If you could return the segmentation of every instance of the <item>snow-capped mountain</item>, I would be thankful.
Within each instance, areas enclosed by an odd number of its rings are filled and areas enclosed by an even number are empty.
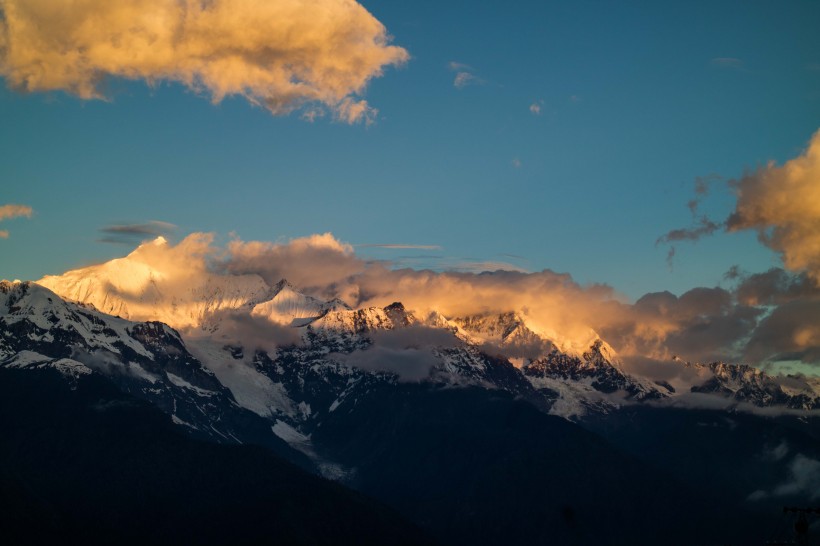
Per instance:
[[[259,275],[222,275],[200,270],[191,270],[188,263],[155,258],[169,244],[162,236],[153,241],[142,244],[127,256],[96,265],[67,272],[58,276],[47,276],[36,282],[68,300],[90,304],[104,313],[136,321],[160,321],[177,329],[190,328],[213,329],[218,325],[213,321],[220,311],[252,310],[258,303],[271,300],[272,290]]]
[[[419,317],[399,302],[387,306],[354,309],[337,299],[328,301],[303,293],[284,279],[272,286],[256,275],[204,272],[188,273],[182,264],[156,259],[154,253],[163,251],[168,243],[160,238],[142,245],[126,257],[59,276],[45,277],[41,282],[66,298],[138,320],[161,320],[180,330],[194,353],[247,408],[260,415],[279,414],[296,427],[300,413],[292,409],[302,403],[310,405],[309,397],[297,392],[301,379],[286,389],[283,375],[269,370],[290,370],[280,364],[265,367],[265,374],[257,369],[257,361],[300,363],[304,370],[322,368],[330,375],[349,376],[349,368],[360,374],[369,367],[356,367],[357,355],[338,357],[360,351],[365,361],[377,352],[366,353],[372,342],[372,332],[393,332],[410,326],[428,328],[448,334],[450,339],[430,347],[429,381],[504,389],[531,400],[552,413],[577,419],[590,411],[612,411],[622,404],[669,398],[681,394],[663,382],[626,373],[613,348],[594,331],[571,338],[531,323],[524,314],[514,311],[450,318],[434,311]],[[808,390],[804,393],[787,393],[778,383],[762,372],[728,376],[725,367],[705,367],[701,382],[691,390],[755,404],[813,408],[818,394]],[[226,316],[247,316],[293,331],[293,336],[275,351],[248,346],[247,340],[233,340],[221,327]],[[385,378],[390,376],[388,364],[377,369]],[[408,339],[400,350],[413,349],[414,340]],[[240,353],[243,366],[238,368],[236,355]],[[392,373],[394,380],[402,374]]]
[[[252,316],[265,318],[271,322],[288,326],[304,326],[309,324],[330,311],[349,311],[350,309],[345,303],[338,299],[327,302],[299,293],[287,280],[283,279],[270,290],[270,298],[255,305],[251,310]]]
[[[758,369],[747,365],[716,362],[705,364],[686,362],[684,366],[695,369],[708,378],[703,384],[692,386],[692,392],[714,394],[760,407],[779,406],[794,409],[805,410],[820,409],[820,393],[812,383],[803,378],[791,378],[788,386]]]
[[[245,297],[220,299],[205,291],[169,291],[157,280],[154,300],[126,294],[132,319],[149,312],[183,324],[180,330],[158,321],[140,322],[103,313],[92,302],[112,301],[110,287],[80,294],[85,301],[69,301],[36,282],[0,282],[0,366],[10,373],[56,371],[70,387],[102,375],[124,393],[148,402],[169,416],[178,429],[198,438],[222,443],[262,445],[308,469],[388,501],[421,525],[445,525],[446,516],[412,511],[429,504],[423,496],[416,501],[416,481],[467,504],[460,489],[448,489],[448,479],[460,475],[468,453],[483,453],[481,463],[470,469],[471,480],[506,460],[516,469],[493,478],[503,485],[512,476],[521,489],[534,480],[543,488],[568,471],[565,483],[580,483],[585,495],[596,495],[602,482],[619,494],[640,481],[639,464],[633,463],[630,483],[615,483],[620,470],[602,466],[618,457],[600,437],[617,439],[620,430],[639,431],[643,422],[662,435],[666,418],[693,436],[733,425],[737,418],[724,410],[706,412],[673,405],[676,398],[691,394],[721,401],[713,407],[756,406],[794,411],[819,408],[819,400],[810,381],[794,378],[787,384],[751,367],[718,363],[703,365],[675,364],[700,378],[686,393],[627,372],[612,347],[592,331],[587,349],[580,351],[577,342],[532,326],[524,314],[515,312],[449,317],[434,311],[419,316],[399,302],[355,309],[338,300],[327,301],[304,293],[284,280],[271,286],[259,277]],[[810,421],[792,424],[765,437],[756,432],[770,425],[752,414],[745,414],[744,436],[757,454],[748,458],[769,474],[763,487],[776,491],[792,461],[815,460]],[[658,440],[642,437],[618,446],[670,471],[657,448],[678,441],[675,436]],[[443,449],[448,470],[432,477],[406,468],[439,468],[438,448],[457,436],[458,449]],[[241,294],[248,276],[216,275],[224,293]],[[752,493],[739,471],[730,475],[734,502]],[[489,513],[496,513],[498,492],[510,489],[505,485],[487,489]],[[590,453],[591,469],[578,470],[572,462]],[[769,451],[783,452],[794,448],[792,459],[769,459]],[[725,473],[720,459],[709,462],[713,478]],[[542,457],[558,457],[561,469],[538,463]],[[61,290],[77,285],[53,277],[51,284]],[[480,478],[469,486],[479,491],[489,483]],[[539,458],[529,456],[532,442],[539,445]],[[538,468],[543,475],[531,476],[520,468]],[[243,324],[253,329],[252,335],[235,329]],[[686,435],[676,444],[687,450]]]
[[[65,301],[49,290],[35,283],[0,281],[0,367],[31,369],[51,368],[57,370],[70,381],[80,375],[98,373],[107,377],[124,392],[151,403],[171,417],[173,421],[195,436],[225,442],[249,442],[260,443],[280,452],[287,452],[282,443],[271,431],[268,423],[237,403],[231,391],[206,367],[190,353],[178,332],[161,322],[134,322],[102,313],[92,307]]]

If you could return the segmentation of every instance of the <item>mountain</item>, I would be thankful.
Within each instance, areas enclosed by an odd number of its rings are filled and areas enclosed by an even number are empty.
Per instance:
[[[126,393],[149,402],[168,415],[178,425],[196,437],[219,441],[260,444],[295,462],[309,464],[271,431],[267,421],[237,403],[231,391],[222,384],[211,370],[190,354],[178,333],[167,325],[156,322],[135,323],[99,312],[92,307],[64,301],[54,293],[34,283],[0,281],[0,367],[35,370],[54,369],[71,381],[94,372],[106,377]]]
[[[328,312],[340,310],[349,311],[349,307],[338,299],[329,302],[325,302],[298,292],[287,280],[283,279],[272,288],[270,298],[255,305],[250,312],[252,316],[265,318],[271,322],[289,326],[303,326],[309,324]]]
[[[259,275],[221,275],[193,268],[190,263],[158,258],[157,253],[169,245],[162,236],[153,241],[142,244],[129,255],[97,265],[70,271],[58,276],[47,276],[39,280],[39,284],[70,300],[92,305],[103,313],[133,320],[160,321],[179,329],[191,327],[209,330],[216,326],[212,319],[221,311],[241,310],[250,311],[257,303],[271,299],[271,289]]]
[[[138,260],[150,262],[154,277],[131,292],[105,279],[115,268],[95,266],[86,271],[98,284],[84,283],[82,273],[47,278],[58,294],[36,283],[0,283],[0,370],[58,374],[69,388],[91,377],[103,378],[122,392],[164,412],[179,431],[200,442],[262,446],[302,468],[376,497],[445,543],[523,543],[534,537],[581,544],[616,538],[620,541],[690,543],[697,537],[683,533],[673,539],[663,534],[676,524],[658,508],[641,506],[640,499],[665,491],[675,492],[667,503],[715,536],[731,539],[716,520],[693,506],[720,513],[721,503],[732,507],[723,521],[733,529],[745,528],[746,543],[770,518],[779,499],[810,499],[813,463],[820,465],[816,415],[818,395],[810,379],[774,377],[744,365],[675,363],[693,382],[684,389],[628,372],[611,346],[593,331],[572,339],[538,327],[521,311],[449,317],[435,311],[418,314],[401,303],[357,308],[304,293],[284,280],[272,285],[254,276],[213,273],[208,283],[177,283],[185,274],[159,267],[145,257],[164,243],[145,244],[118,266],[143,271]],[[617,505],[619,496],[623,506],[597,522],[587,518],[598,504]],[[120,301],[129,318],[103,313],[94,302]],[[629,536],[630,525],[645,528],[644,539]],[[808,486],[799,485],[804,468],[809,468]],[[713,450],[697,439],[708,434]],[[171,324],[146,319],[164,316]],[[635,519],[643,513],[655,523]]]

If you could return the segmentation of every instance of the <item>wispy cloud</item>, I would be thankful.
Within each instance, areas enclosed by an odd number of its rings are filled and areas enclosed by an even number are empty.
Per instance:
[[[517,169],[522,167],[522,163],[520,159],[516,157],[517,158],[513,158],[511,162],[512,166]]]
[[[163,81],[177,82],[217,103],[228,96],[240,96],[278,116],[303,107],[328,109],[336,120],[348,123],[372,121],[377,112],[360,97],[370,79],[381,76],[385,67],[403,63],[410,57],[405,49],[391,44],[386,28],[355,0],[331,0],[262,2],[251,0],[219,0],[178,2],[166,0],[86,0],[80,3],[34,2],[27,0],[3,0],[3,17],[0,24],[0,73],[10,87],[27,92],[61,90],[84,99],[104,99],[104,80],[111,77],[145,81],[150,85]]]
[[[544,102],[543,100],[539,100],[530,104],[529,109],[529,110],[533,115],[537,116],[541,115]]]
[[[485,83],[485,81],[475,75],[475,70],[469,65],[455,61],[451,61],[448,65],[449,69],[456,73],[453,83],[454,87],[461,89],[470,85],[481,85]]]
[[[439,245],[408,244],[407,244],[358,244],[354,247],[365,248],[373,248],[396,249],[409,249],[432,250],[443,250],[443,247]]]
[[[9,220],[21,217],[29,218],[33,215],[33,211],[32,207],[26,205],[12,204],[0,205],[0,221]],[[9,230],[0,230],[0,239],[8,239],[10,235]]]
[[[744,62],[740,59],[732,57],[718,57],[710,59],[710,63],[713,67],[720,68],[736,70],[744,70],[745,66]]]
[[[149,239],[167,235],[175,230],[177,226],[167,222],[153,220],[145,223],[125,224],[110,225],[99,230],[104,236],[97,240],[101,242],[117,244],[132,244]]]

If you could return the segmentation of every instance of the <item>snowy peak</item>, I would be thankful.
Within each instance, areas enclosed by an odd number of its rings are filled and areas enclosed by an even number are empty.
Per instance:
[[[684,363],[685,366],[707,373],[711,372],[711,377],[701,384],[691,387],[691,392],[721,395],[739,402],[745,402],[760,407],[779,405],[794,409],[820,409],[820,396],[808,381],[797,378],[774,378],[763,371],[744,364],[730,364],[718,361],[707,364],[696,364]]]
[[[418,322],[412,314],[406,311],[401,303],[396,302],[384,308],[372,307],[355,310],[349,309],[331,309],[310,324],[311,330],[321,330],[349,334],[362,334],[370,331],[381,330],[390,330],[411,325]]]
[[[66,299],[93,305],[102,312],[132,320],[159,320],[180,329],[188,327],[214,329],[214,316],[222,311],[232,311],[250,307],[270,297],[271,289],[259,275],[222,275],[205,271],[193,271],[184,264],[150,257],[155,253],[165,251],[168,242],[159,239],[143,244],[126,257],[89,267],[71,271],[59,276],[45,276],[37,282]]]
[[[512,312],[487,315],[476,315],[465,317],[455,318],[450,321],[464,333],[466,341],[479,344],[490,344],[503,348],[512,353],[512,356],[526,356],[533,358],[546,354],[554,348],[552,341],[540,336],[527,325],[525,321],[519,314]]]
[[[567,381],[587,384],[595,390],[604,393],[624,392],[630,397],[640,400],[661,398],[666,396],[647,380],[631,376],[623,372],[614,359],[614,352],[601,340],[597,338],[580,357],[554,350],[549,354],[530,363],[523,371],[536,386],[543,379]]]
[[[293,286],[283,279],[276,284],[272,290],[273,296],[268,300],[255,305],[251,311],[251,315],[258,317],[263,317],[274,323],[289,326],[303,326],[313,321],[326,311],[326,304],[318,299],[303,294],[297,291]]]

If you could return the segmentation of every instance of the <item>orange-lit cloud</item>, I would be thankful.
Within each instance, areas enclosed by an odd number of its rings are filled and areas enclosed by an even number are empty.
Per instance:
[[[685,360],[705,362],[719,359],[757,364],[793,359],[820,365],[820,289],[806,277],[796,277],[780,269],[749,276],[734,272],[735,288],[696,288],[680,296],[665,292],[647,294],[634,303],[624,301],[606,285],[581,286],[570,275],[546,270],[532,273],[506,270],[476,272],[393,269],[390,262],[362,260],[351,247],[327,233],[281,242],[233,241],[223,248],[215,246],[209,234],[192,234],[175,246],[161,241],[143,244],[127,258],[67,274],[63,278],[77,278],[69,293],[58,288],[65,281],[49,276],[39,282],[67,297],[83,300],[83,294],[104,294],[98,301],[89,301],[99,308],[134,319],[175,321],[172,325],[185,328],[213,312],[238,309],[268,295],[271,286],[284,277],[304,293],[327,300],[338,297],[353,307],[386,306],[398,300],[419,317],[427,317],[432,310],[450,318],[489,313],[517,312],[533,330],[541,333],[565,350],[586,350],[598,335],[613,346],[629,368],[645,374],[654,367],[680,379],[681,367],[657,368],[677,355]],[[173,302],[173,316],[154,315],[159,298]],[[126,303],[122,309],[107,309],[113,300]],[[95,290],[88,284],[97,282],[106,291]]]
[[[805,271],[820,285],[820,130],[812,138],[804,153],[780,166],[771,163],[731,183],[737,195],[736,208],[727,221],[729,231],[752,229],[757,231],[759,239],[766,245],[779,253],[786,268],[795,271]]]
[[[7,204],[5,205],[0,205],[0,221],[22,217],[30,218],[33,214],[33,210],[30,206],[15,204]],[[0,239],[8,239],[10,235],[9,230],[0,230]]]
[[[85,99],[104,98],[104,80],[108,77],[145,80],[150,84],[161,81],[178,82],[219,102],[225,97],[238,95],[279,115],[306,105],[320,105],[330,110],[336,119],[349,123],[372,120],[376,111],[358,96],[371,78],[380,76],[384,67],[405,62],[409,54],[400,47],[390,45],[386,28],[355,0],[116,0],[75,0],[69,3],[53,0],[0,0],[0,73],[12,87],[28,92],[62,90]]]
[[[29,206],[16,204],[8,204],[0,206],[0,221],[20,217],[31,217],[33,213],[33,209]]]
[[[694,241],[719,231],[755,230],[761,242],[779,254],[786,268],[795,272],[805,272],[820,286],[820,130],[811,139],[806,150],[798,156],[779,166],[772,162],[728,183],[736,197],[735,208],[725,221],[716,221],[698,213],[698,209],[704,197],[708,195],[710,185],[720,181],[715,175],[695,180],[696,197],[688,203],[694,221],[691,227],[671,230],[658,239],[657,243],[673,243],[683,241]],[[674,247],[670,247],[670,259],[674,254]]]

